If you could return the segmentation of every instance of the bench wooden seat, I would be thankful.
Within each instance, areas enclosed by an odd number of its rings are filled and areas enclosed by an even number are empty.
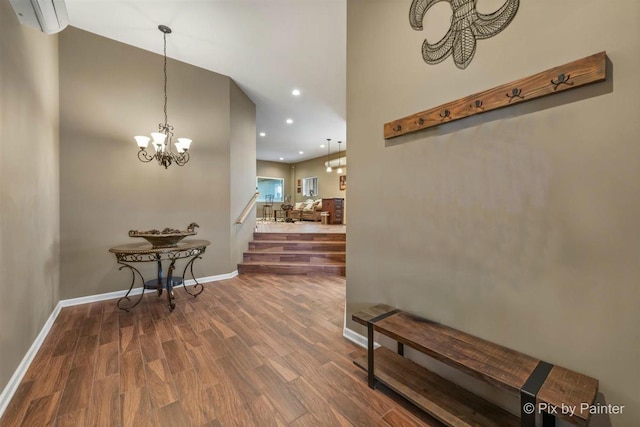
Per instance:
[[[593,405],[598,388],[598,380],[560,367],[551,365],[532,357],[440,324],[421,318],[386,305],[381,304],[352,315],[353,320],[368,327],[372,336],[374,330],[399,342],[399,352],[403,353],[402,346],[406,345],[477,378],[514,394],[519,394],[523,404],[525,399],[533,399],[537,406],[542,404],[558,408],[557,415],[576,425],[587,426],[591,414],[583,404]],[[418,402],[407,395],[414,387],[429,388],[435,383],[427,381],[421,386],[407,378],[403,379],[399,372],[406,370],[408,376],[415,377],[415,370],[427,371],[388,350],[375,350],[370,344],[369,350],[374,362],[373,369],[374,377],[410,400],[448,425],[494,425],[489,416],[485,422],[471,423],[466,422],[468,410],[457,407],[463,418],[456,423],[440,418],[432,406],[440,405],[427,396],[423,396],[430,404]],[[495,410],[485,405],[492,405],[478,397],[466,392],[480,401],[473,404],[493,415]],[[575,414],[561,413],[562,406],[575,408]],[[369,360],[355,362],[359,365],[369,370]],[[440,391],[451,385],[438,381]],[[460,394],[456,391],[449,399],[454,400]],[[531,415],[523,413],[521,417],[531,420]],[[546,415],[547,425],[551,424],[552,417]],[[531,392],[531,381],[538,383]],[[497,425],[511,425],[500,421]],[[472,398],[466,395],[464,401]]]

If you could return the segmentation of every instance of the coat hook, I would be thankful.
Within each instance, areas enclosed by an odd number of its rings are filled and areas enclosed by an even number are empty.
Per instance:
[[[483,106],[483,101],[481,100],[476,100],[473,105],[469,106],[472,108],[475,107],[477,109],[484,109]]]
[[[424,124],[424,120],[421,116],[417,122],[418,125],[421,126]]]
[[[569,86],[571,86],[575,83],[569,81],[571,77],[570,74],[566,75],[562,73],[558,75],[557,80],[557,81],[552,80],[550,81],[554,86],[554,92],[561,84],[565,84]]]
[[[512,100],[516,98],[525,99],[522,95],[521,97],[522,91],[522,90],[518,88],[513,88],[510,95],[508,92],[506,95],[509,99],[509,103],[511,103]]]
[[[392,129],[395,132],[399,132],[401,130],[401,126],[399,123],[397,126]]]
[[[448,118],[449,118],[450,120],[451,116],[450,110],[446,109],[442,112],[444,113],[440,113],[441,121],[443,121]]]

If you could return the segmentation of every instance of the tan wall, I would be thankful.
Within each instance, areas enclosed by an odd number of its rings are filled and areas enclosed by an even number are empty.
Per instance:
[[[138,161],[133,136],[153,132],[163,118],[162,56],[145,51],[73,28],[67,28],[60,37],[61,179],[61,291],[61,299],[119,290],[128,286],[129,276],[116,268],[115,257],[107,251],[111,246],[134,241],[128,237],[128,230],[172,227],[183,229],[193,220],[199,224],[198,237],[213,242],[202,259],[194,268],[197,278],[236,271],[237,254],[231,243],[232,235],[237,232],[234,223],[243,200],[253,188],[248,186],[243,174],[256,173],[245,165],[242,174],[230,168],[250,161],[255,165],[255,148],[230,148],[231,143],[250,138],[243,143],[255,145],[255,134],[247,135],[255,125],[254,106],[239,95],[228,77],[173,60],[168,61],[168,117],[177,137],[187,136],[193,139],[190,162],[183,167],[171,166],[166,170],[156,163],[144,164]],[[142,273],[151,274],[154,266],[144,265]],[[249,159],[239,159],[245,153]]]
[[[250,214],[242,224],[234,224],[255,193],[256,159],[256,142],[255,105],[235,82],[231,81],[231,112],[230,145],[231,149],[230,156],[231,165],[230,170],[230,186],[232,190],[230,196],[231,201],[230,218],[232,229],[230,238],[231,256],[231,262],[236,264],[242,261],[243,253],[247,248],[247,242],[251,240],[255,224],[255,214]]]
[[[0,379],[0,391],[4,388],[58,302],[59,296],[59,217],[58,120],[59,116],[58,97],[58,37],[46,35],[28,27],[19,25],[17,18],[7,0],[0,0],[0,259],[2,307],[0,311]]]
[[[304,162],[296,163],[294,166],[295,178],[295,184],[300,179],[311,177],[318,177],[318,183],[319,197],[326,198],[344,198],[344,221],[346,225],[347,211],[347,190],[340,190],[339,183],[339,175],[337,173],[337,168],[333,168],[333,172],[327,173],[325,163],[327,157],[320,157],[318,158],[309,160]],[[307,197],[303,197],[296,189],[295,198],[296,203],[307,199]],[[330,159],[337,159],[339,155],[335,154],[330,155]],[[343,166],[343,175],[347,175],[347,167]],[[342,151],[342,157],[346,157],[346,151]]]
[[[332,173],[327,173],[324,164],[326,157],[320,157],[303,162],[292,164],[264,161],[257,161],[257,176],[284,178],[285,195],[293,195],[292,200],[294,203],[307,199],[300,194],[298,194],[296,184],[298,179],[313,177],[318,177],[319,197],[331,198],[336,197],[344,198],[345,207],[344,218],[346,224],[346,208],[347,203],[346,190],[339,190],[339,176],[336,172],[336,167]],[[261,218],[262,212],[262,203],[256,204],[256,215]],[[330,155],[330,159],[334,159],[338,158],[337,153]],[[347,168],[343,166],[344,176],[347,172]],[[341,155],[346,157],[346,150]],[[276,207],[280,206],[276,203]]]
[[[347,283],[347,317],[364,306],[384,302],[599,379],[605,402],[626,405],[622,415],[596,416],[593,425],[640,426],[640,335],[638,331],[640,291],[640,190],[640,111],[638,70],[640,66],[640,1],[624,0],[614,2],[550,1],[521,2],[519,11],[510,27],[494,38],[479,41],[475,59],[465,71],[456,69],[451,58],[436,66],[425,65],[420,54],[424,34],[412,30],[407,21],[409,2],[394,0],[348,0],[348,117],[350,214],[358,219],[349,225]],[[604,50],[608,51],[613,70],[608,82],[474,117],[385,143],[381,126],[386,122]],[[346,327],[365,332],[349,319]]]
[[[291,181],[291,164],[259,160],[256,162],[257,176],[276,178],[284,178],[284,189],[285,195],[292,195],[293,185]],[[258,185],[254,185],[255,188]]]
[[[275,162],[258,160],[256,163],[257,172],[257,176],[275,178],[280,178],[284,179],[284,195],[293,195],[293,185],[292,168],[290,164]],[[256,205],[256,216],[261,219],[262,216],[262,211],[263,203],[259,202]],[[275,203],[274,207],[278,208],[282,203]],[[257,187],[257,183],[254,181],[254,187]]]

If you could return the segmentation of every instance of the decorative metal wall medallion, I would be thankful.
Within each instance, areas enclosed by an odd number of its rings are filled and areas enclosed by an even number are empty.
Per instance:
[[[425,39],[422,48],[423,59],[429,64],[436,64],[445,60],[449,55],[453,55],[453,59],[456,66],[461,69],[465,69],[473,59],[476,49],[477,39],[485,39],[495,36],[507,27],[515,16],[518,9],[520,0],[508,0],[496,11],[490,14],[481,14],[476,10],[477,0],[417,0],[413,0],[410,8],[409,19],[411,27],[415,30],[419,31],[423,30],[423,18],[430,7],[441,1],[450,3],[453,13],[451,26],[445,36],[438,42],[431,44]]]

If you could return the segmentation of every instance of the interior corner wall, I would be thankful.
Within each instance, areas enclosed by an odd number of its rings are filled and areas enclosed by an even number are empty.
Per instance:
[[[144,164],[138,160],[134,135],[147,135],[156,130],[163,119],[163,60],[162,56],[73,28],[67,28],[60,35],[60,168],[61,298],[65,299],[126,289],[129,285],[130,274],[118,270],[115,257],[108,251],[110,247],[140,240],[128,238],[128,230],[162,229],[168,227],[183,229],[193,221],[200,225],[197,237],[212,242],[201,260],[194,264],[195,276],[202,277],[230,273],[236,269],[230,245],[231,234],[230,213],[231,188],[230,109],[231,80],[227,77],[174,60],[168,59],[168,122],[175,127],[175,137],[190,137],[193,141],[190,161],[182,167],[173,165],[166,169],[155,162]],[[145,263],[140,265],[146,277],[153,277],[155,266]],[[184,260],[176,265],[179,272]]]
[[[421,47],[425,36],[437,40],[427,24],[424,32],[413,31],[407,18],[410,2],[393,0],[347,0],[347,115],[348,119],[350,215],[359,219],[348,224],[347,327],[364,334],[364,330],[350,320],[352,312],[377,303],[386,303],[598,379],[603,400],[610,404],[625,405],[622,415],[595,415],[591,425],[640,426],[640,311],[637,306],[640,299],[640,143],[640,79],[640,2],[632,0],[610,2],[573,0],[521,2],[517,16],[505,30],[493,38],[478,41],[474,59],[464,71],[456,68],[451,57],[434,66],[422,60]],[[388,141],[383,138],[384,123],[602,51],[610,58],[608,81],[487,113]],[[443,9],[428,11],[426,21],[448,27],[450,16],[438,15]]]
[[[5,387],[55,307],[59,299],[59,236],[58,131],[59,113],[58,90],[58,38],[19,24],[16,16],[7,0],[0,0],[0,259],[2,307],[0,311],[0,379],[0,392]]]
[[[346,225],[347,211],[347,190],[340,190],[340,175],[347,175],[347,167],[343,166],[343,174],[337,174],[337,168],[333,168],[333,172],[327,173],[325,164],[326,158],[324,156],[294,164],[295,180],[311,177],[318,177],[318,197],[323,198],[344,198],[344,211],[343,216],[344,222]],[[308,199],[296,190],[294,201],[299,202]],[[331,160],[338,159],[338,153],[334,153],[330,157]],[[341,158],[347,156],[346,150],[342,150]]]
[[[230,184],[231,188],[230,201],[230,222],[232,229],[230,239],[231,261],[234,265],[233,270],[237,269],[237,264],[242,262],[243,252],[248,249],[248,244],[252,237],[255,225],[255,214],[253,210],[242,224],[235,224],[238,218],[254,195],[256,183],[256,111],[255,104],[238,86],[235,82],[231,81],[230,86],[230,112],[231,116],[230,135]]]

